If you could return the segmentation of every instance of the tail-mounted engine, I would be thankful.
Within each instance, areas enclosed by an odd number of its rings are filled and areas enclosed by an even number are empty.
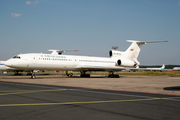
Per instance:
[[[136,66],[138,64],[136,62],[129,60],[119,60],[121,59],[117,60],[116,66],[117,65],[118,66],[129,67]]]
[[[133,67],[134,66],[135,67],[139,65],[139,62],[138,61],[136,62],[132,60],[129,60],[124,52],[114,50],[110,50],[109,52],[109,56],[111,57],[115,57],[116,58],[117,57],[118,61],[117,59],[116,65],[117,66],[129,67]],[[128,59],[118,59],[119,58],[126,58]]]
[[[122,55],[123,53],[123,52],[112,50],[109,51],[109,56],[112,57],[117,57]]]

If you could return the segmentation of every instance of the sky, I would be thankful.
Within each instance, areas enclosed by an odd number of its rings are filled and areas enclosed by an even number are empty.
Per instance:
[[[0,60],[6,60],[20,53],[50,53],[47,49],[64,50],[78,50],[78,52],[68,52],[63,54],[108,57],[108,53],[112,48],[112,46],[118,46],[118,51],[124,51],[132,44],[125,41],[128,40],[147,41],[166,40],[170,41],[166,43],[151,43],[143,45],[138,59],[142,65],[157,65],[168,64],[179,65],[180,63],[180,0],[0,0]]]

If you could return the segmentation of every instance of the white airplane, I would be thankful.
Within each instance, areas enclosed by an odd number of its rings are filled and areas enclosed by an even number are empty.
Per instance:
[[[131,68],[127,69],[129,72],[134,71],[132,72],[141,71],[161,71],[159,72],[166,71],[170,71],[170,69],[165,69],[165,65],[163,63],[163,66],[159,68],[139,68],[139,66],[135,67],[137,68]]]
[[[161,71],[165,70],[165,65],[163,64],[164,65],[160,68],[147,68],[143,70],[147,71]]]
[[[48,50],[53,52],[50,54],[35,53],[23,54],[19,54],[8,60],[4,63],[6,66],[16,68],[16,69],[31,70],[32,74],[31,78],[35,78],[35,74],[34,74],[33,70],[55,70],[76,71],[80,71],[81,73],[81,77],[90,77],[90,75],[85,73],[88,71],[109,71],[109,77],[119,77],[119,75],[115,75],[114,72],[117,71],[125,70],[130,68],[139,66],[141,64],[140,63],[137,59],[141,49],[140,49],[143,44],[149,43],[164,42],[169,42],[167,41],[148,41],[144,42],[140,41],[128,40],[126,41],[132,43],[128,49],[124,52],[114,50],[110,50],[109,53],[110,58],[104,57],[96,57],[68,55],[60,55],[64,52],[68,52],[65,50]]]
[[[180,71],[180,67],[175,67],[174,66],[173,71]]]

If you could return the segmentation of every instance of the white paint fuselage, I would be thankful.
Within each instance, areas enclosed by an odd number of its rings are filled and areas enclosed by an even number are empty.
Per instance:
[[[28,70],[36,70],[34,69],[43,70],[78,70],[82,69],[77,66],[83,66],[92,67],[96,66],[107,67],[119,67],[115,65],[117,64],[116,63],[118,59],[119,58],[113,58],[97,57],[81,56],[63,55],[42,54],[34,53],[36,54],[30,53],[32,54],[24,54],[16,55],[20,57],[18,58],[12,58],[6,61],[5,64],[7,66],[19,69]]]

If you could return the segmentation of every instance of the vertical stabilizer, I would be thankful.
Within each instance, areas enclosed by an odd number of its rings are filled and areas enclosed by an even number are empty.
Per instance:
[[[162,70],[165,69],[165,65],[163,63],[163,66],[161,68]]]
[[[136,62],[136,63],[140,63],[137,61],[137,59],[141,50],[141,46],[147,43],[151,43],[164,42],[169,42],[167,41],[141,41],[127,40],[127,42],[131,42],[132,43],[129,48],[125,51],[124,56],[126,59],[132,60]]]

